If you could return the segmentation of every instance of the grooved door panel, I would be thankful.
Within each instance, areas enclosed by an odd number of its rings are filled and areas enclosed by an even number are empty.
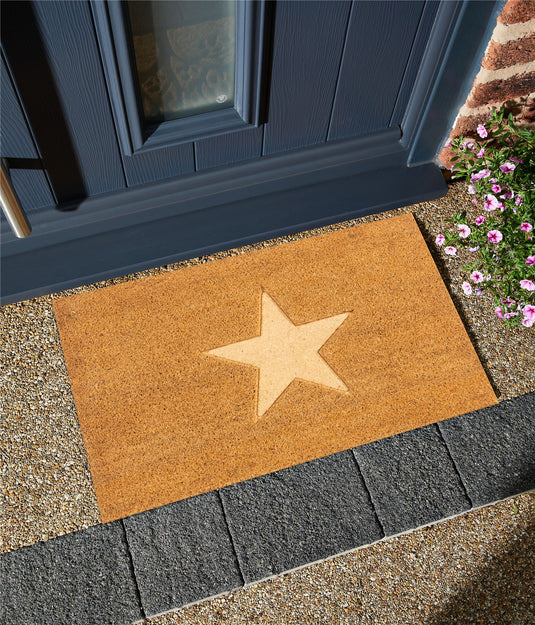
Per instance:
[[[276,4],[273,60],[268,123],[264,126],[264,155],[325,142],[326,139],[344,40],[351,3],[347,2],[289,2],[283,1]]]
[[[87,196],[124,188],[125,181],[93,26],[89,4],[84,2],[22,2],[5,2],[2,7],[3,15],[2,40],[9,63],[13,68],[24,105],[59,202],[73,200]]]
[[[123,162],[127,183],[129,187],[164,179],[169,177],[178,176],[193,172],[195,169],[194,164],[193,143],[186,143],[179,145],[160,149],[138,154],[131,156],[122,155]]]
[[[339,139],[375,131],[389,126],[407,62],[416,33],[424,3],[420,1],[391,1],[371,2],[359,0],[353,4],[329,133],[328,140]]]
[[[0,76],[0,157],[9,159],[10,166],[11,182],[25,211],[31,211],[38,208],[55,204],[55,200],[52,194],[29,130],[17,96],[10,79],[7,67],[2,57]]]
[[[198,141],[195,143],[196,163],[196,167],[198,171],[240,161],[261,157],[263,131],[262,127],[247,130]]]

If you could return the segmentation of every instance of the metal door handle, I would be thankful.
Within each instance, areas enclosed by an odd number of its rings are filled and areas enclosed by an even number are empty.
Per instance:
[[[5,159],[1,159],[0,180],[0,202],[2,210],[15,236],[22,238],[27,237],[31,232],[31,227],[12,186],[9,174],[9,170]]]

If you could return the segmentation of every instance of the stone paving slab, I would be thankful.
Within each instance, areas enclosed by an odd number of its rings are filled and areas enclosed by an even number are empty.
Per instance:
[[[154,615],[185,604],[241,587],[243,582],[231,541],[218,492],[211,492],[133,516],[124,520],[142,603],[146,616]]]
[[[417,527],[469,510],[471,504],[465,493],[464,488],[439,431],[434,424],[362,446],[353,450],[370,493],[377,514],[386,534],[391,535]]]
[[[123,527],[121,521],[90,528],[4,554],[0,558],[0,624],[5,625],[119,625],[132,623],[142,616]]]
[[[520,397],[502,402],[495,406],[477,411],[442,423],[438,426],[444,438],[474,506],[484,505],[535,488],[535,391]]]
[[[351,451],[337,454],[221,489],[221,495],[243,575],[246,582],[256,581],[347,550],[371,543],[384,536],[375,514],[365,486]]]

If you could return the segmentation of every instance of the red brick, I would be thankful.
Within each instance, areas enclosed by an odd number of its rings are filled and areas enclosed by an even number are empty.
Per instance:
[[[517,74],[505,80],[497,80],[475,85],[467,102],[467,106],[474,108],[491,103],[500,103],[518,97],[528,95],[535,90],[535,72],[526,72],[528,73]]]
[[[535,0],[509,0],[506,4],[499,17],[498,16],[498,21],[506,24],[525,22],[535,17]]]
[[[533,34],[504,44],[500,44],[492,41],[482,64],[484,68],[494,70],[509,67],[516,64],[525,63],[535,60],[535,31]]]

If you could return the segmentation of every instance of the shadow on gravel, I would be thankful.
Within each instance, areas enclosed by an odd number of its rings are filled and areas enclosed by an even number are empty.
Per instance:
[[[425,625],[462,625],[469,624],[492,625],[535,625],[535,518],[527,527],[525,533],[511,544],[508,550],[497,556],[491,555],[489,564],[480,571],[479,578],[471,585],[463,589],[437,614],[425,621]]]

